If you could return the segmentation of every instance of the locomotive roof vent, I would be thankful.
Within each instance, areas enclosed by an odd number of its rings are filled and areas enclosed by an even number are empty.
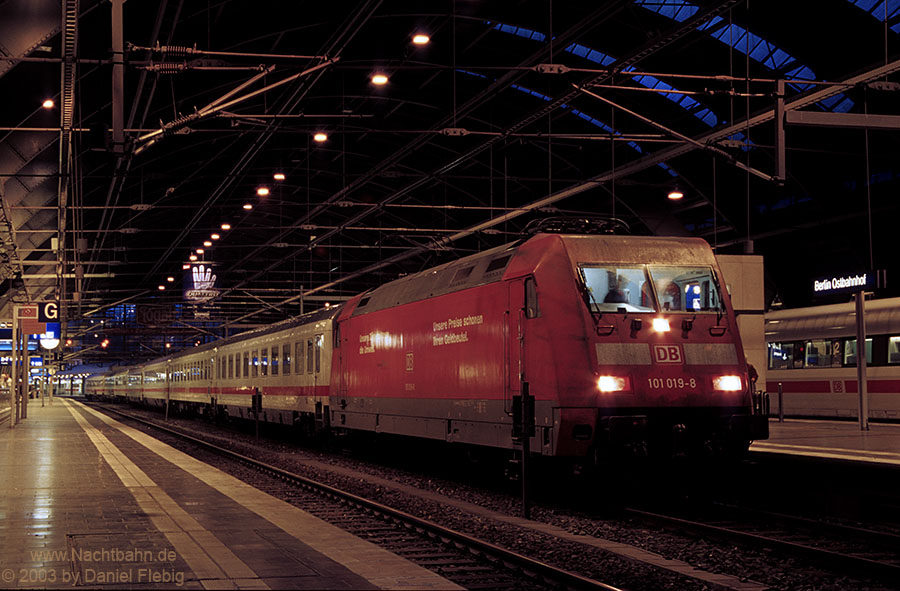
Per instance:
[[[522,235],[529,236],[539,233],[570,234],[584,234],[588,235],[599,234],[630,234],[630,228],[626,222],[618,218],[599,216],[554,216],[531,221],[522,231]]]

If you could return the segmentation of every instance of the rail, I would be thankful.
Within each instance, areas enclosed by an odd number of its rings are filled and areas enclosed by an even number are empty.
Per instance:
[[[113,413],[145,425],[247,465],[288,482],[378,515],[387,520],[401,524],[411,530],[478,555],[484,556],[503,565],[507,568],[519,571],[550,586],[576,590],[620,591],[616,587],[564,570],[490,543],[356,495],[313,480],[186,434],[105,406],[96,406],[107,412]]]

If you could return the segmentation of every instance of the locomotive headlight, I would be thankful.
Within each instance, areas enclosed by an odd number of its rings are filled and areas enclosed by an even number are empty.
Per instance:
[[[598,378],[597,385],[599,390],[605,393],[622,391],[626,389],[626,379],[622,377],[612,376],[601,376]]]
[[[742,389],[742,385],[740,376],[734,375],[725,375],[713,378],[713,386],[714,390],[723,391],[739,391]]]
[[[665,318],[654,318],[652,321],[652,327],[655,332],[670,332],[670,326],[668,320]]]

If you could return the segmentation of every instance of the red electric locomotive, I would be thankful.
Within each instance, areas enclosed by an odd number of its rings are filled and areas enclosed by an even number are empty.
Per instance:
[[[534,399],[535,433],[530,442],[531,450],[542,455],[595,458],[626,449],[640,453],[699,452],[703,450],[742,452],[751,440],[768,438],[767,418],[755,408],[734,314],[709,245],[700,239],[537,233],[528,239],[468,257],[387,284],[348,301],[337,316],[330,393],[332,427],[391,433],[501,448],[512,448],[513,400],[527,390]]]
[[[591,226],[581,219],[577,224],[553,220],[522,240],[400,279],[360,295],[342,305],[178,353],[137,367],[94,378],[90,390],[142,402],[299,426],[306,431],[331,430],[380,432],[502,449],[515,448],[514,430],[534,433],[527,441],[533,453],[583,462],[623,452],[666,455],[676,452],[745,451],[751,440],[767,438],[766,416],[755,406],[734,314],[709,245],[701,239],[644,237],[584,233]],[[534,425],[514,425],[515,410],[532,408],[513,401],[533,399]]]

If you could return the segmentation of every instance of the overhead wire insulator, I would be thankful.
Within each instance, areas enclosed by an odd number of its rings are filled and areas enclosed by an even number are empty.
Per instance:
[[[179,117],[173,121],[163,126],[163,135],[170,135],[178,132],[183,127],[192,121],[196,120],[197,117],[194,113],[189,115],[184,115]]]
[[[190,68],[187,64],[182,62],[183,63],[165,63],[151,64],[142,68],[148,71],[154,72],[165,75],[180,73]]]
[[[154,50],[158,52],[163,53],[172,57],[185,57],[189,55],[204,53],[197,50],[196,46],[192,47],[172,45],[170,46],[157,46]]]

